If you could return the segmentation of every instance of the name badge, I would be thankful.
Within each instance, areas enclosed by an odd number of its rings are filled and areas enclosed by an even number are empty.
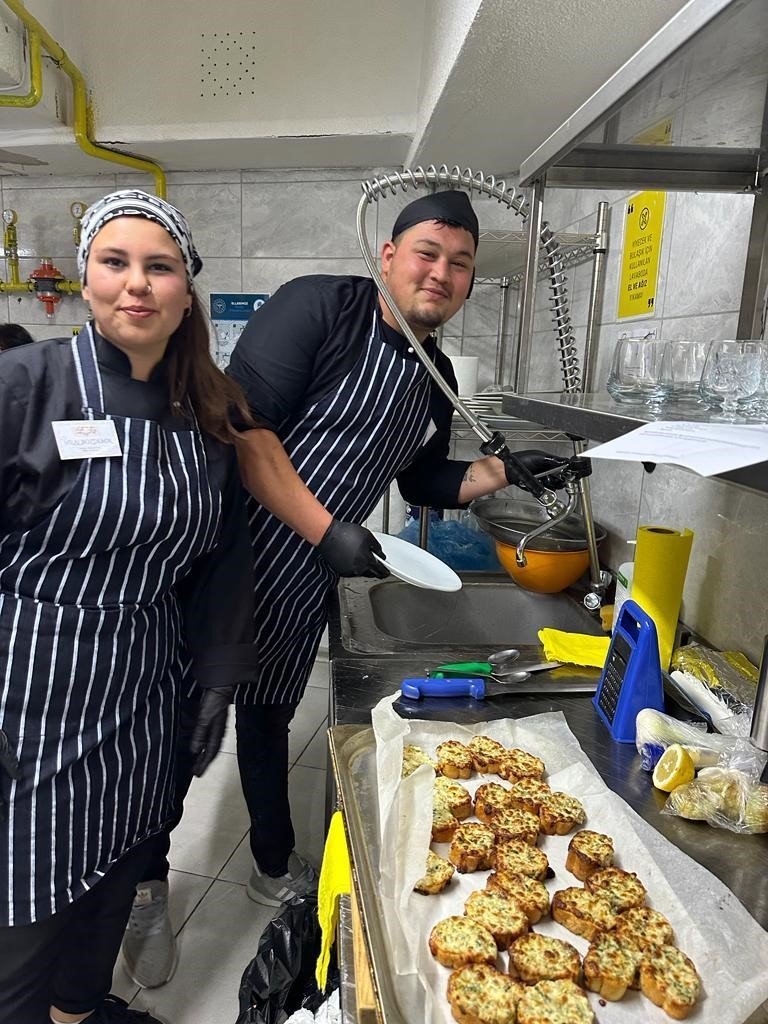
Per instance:
[[[122,454],[116,431],[114,422],[110,420],[77,420],[75,421],[52,421],[52,426],[61,460],[114,457]]]

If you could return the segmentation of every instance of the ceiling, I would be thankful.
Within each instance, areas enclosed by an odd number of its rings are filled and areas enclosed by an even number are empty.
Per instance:
[[[155,159],[167,170],[297,167],[375,167],[449,162],[507,175],[681,7],[682,0],[440,0],[393,0],[375,5],[352,0],[218,0],[216,5],[188,0],[181,19],[177,0],[135,0],[120,4],[91,0],[65,5],[56,0],[27,0],[26,6],[81,68],[91,92],[97,141]],[[69,82],[47,62],[43,105],[30,110],[0,108],[0,171],[19,173],[92,173],[110,168],[79,152],[71,130]],[[10,48],[18,48],[16,20],[0,0],[0,21],[5,21],[6,64],[13,64]],[[3,38],[0,33],[0,74],[3,66]]]

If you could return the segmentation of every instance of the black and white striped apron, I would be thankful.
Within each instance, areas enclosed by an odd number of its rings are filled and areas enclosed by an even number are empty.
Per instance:
[[[424,442],[430,420],[430,391],[428,373],[416,358],[409,358],[383,341],[375,314],[363,354],[338,387],[309,407],[281,440],[295,469],[308,488],[335,518],[361,524],[371,513],[392,480],[407,465]],[[249,498],[249,516],[255,561],[256,641],[259,651],[259,681],[238,688],[236,702],[247,704],[297,703],[304,692],[327,617],[327,601],[339,578],[308,542],[254,500]]]
[[[0,821],[0,924],[20,925],[49,917],[90,889],[122,854],[162,827],[167,815],[180,684],[184,659],[180,616],[173,588],[196,557],[214,547],[220,516],[221,495],[210,487],[203,439],[197,427],[176,433],[147,420],[105,416],[102,385],[89,326],[71,343],[86,419],[113,419],[123,457],[84,459],[73,487],[49,516],[29,529],[0,538],[0,724],[15,748],[23,777],[17,782],[1,781],[8,806],[7,820]]]

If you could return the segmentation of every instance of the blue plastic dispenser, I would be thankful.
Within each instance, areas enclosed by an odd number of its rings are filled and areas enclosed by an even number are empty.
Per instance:
[[[634,743],[636,738],[636,715],[641,709],[648,708],[664,711],[664,693],[656,627],[652,619],[633,600],[627,600],[623,605],[614,630],[607,657],[593,702],[597,712],[608,728],[614,740],[623,743]]]

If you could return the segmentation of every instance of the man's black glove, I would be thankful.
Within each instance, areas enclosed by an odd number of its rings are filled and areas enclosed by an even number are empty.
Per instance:
[[[18,761],[5,732],[0,729],[0,770],[4,771],[11,779],[16,781],[21,778],[21,773],[19,767]],[[2,796],[2,792],[0,792],[0,820],[4,819],[6,815],[6,810],[5,803]]]
[[[370,531],[359,525],[339,520],[333,519],[317,547],[318,552],[338,575],[342,577],[362,576],[383,578],[390,574],[388,569],[374,557],[374,554],[384,557],[384,553],[379,543]]]
[[[569,467],[572,460],[556,456],[537,450],[526,450],[513,453],[515,459],[536,476],[543,487],[552,490],[563,488],[564,484],[562,470]],[[509,484],[517,486],[525,490],[530,490],[526,481],[512,461],[501,457],[504,463],[506,479]],[[538,476],[549,470],[553,471],[548,476]]]
[[[235,690],[232,686],[203,688],[198,708],[196,721],[190,742],[190,751],[195,757],[192,774],[199,777],[203,774],[219,751],[226,727],[229,707]]]

